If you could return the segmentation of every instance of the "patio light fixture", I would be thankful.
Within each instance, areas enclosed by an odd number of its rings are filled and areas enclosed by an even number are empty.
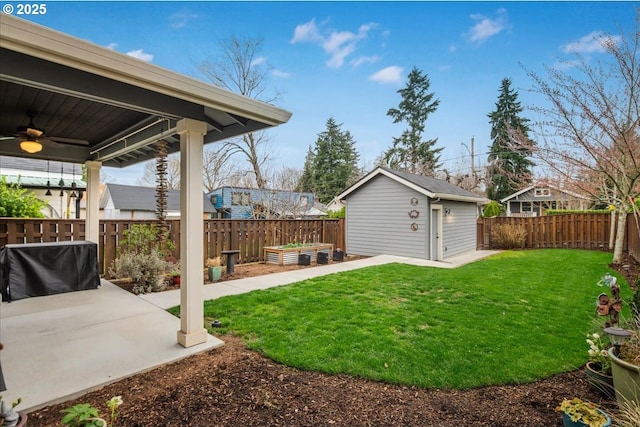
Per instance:
[[[620,346],[624,344],[631,335],[631,333],[624,329],[616,326],[612,326],[610,327],[604,328],[604,332],[610,336],[610,340],[615,347],[615,354],[618,355],[620,354]]]
[[[61,172],[59,184],[60,188],[60,192],[59,196],[61,197],[64,196],[64,182],[63,178],[64,168],[63,163],[61,163]]]
[[[20,142],[20,148],[24,151],[30,154],[33,154],[41,151],[42,149],[42,144],[35,140],[27,139]]]
[[[77,186],[75,182],[75,163],[73,166],[73,180],[71,186],[72,192],[70,195],[71,198],[75,198],[77,197],[76,193],[75,189],[76,191]]]
[[[444,216],[447,216],[451,214],[451,209],[449,208],[445,208],[444,211]]]
[[[51,161],[47,160],[47,190],[45,194],[47,196],[51,196],[52,194],[50,188],[50,162]]]

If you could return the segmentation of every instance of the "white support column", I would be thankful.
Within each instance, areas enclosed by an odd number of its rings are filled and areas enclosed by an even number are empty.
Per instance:
[[[93,161],[86,161],[85,165],[87,173],[86,207],[85,230],[85,240],[99,244],[99,207],[100,193],[99,193],[101,162]]]
[[[181,303],[181,328],[178,332],[178,343],[185,347],[189,347],[206,342],[208,336],[204,325],[203,298],[204,268],[203,261],[204,257],[203,240],[203,185],[202,181],[203,161],[203,137],[206,133],[206,123],[190,119],[182,119],[177,124],[177,132],[180,136],[180,211],[180,247],[181,281],[180,297]]]

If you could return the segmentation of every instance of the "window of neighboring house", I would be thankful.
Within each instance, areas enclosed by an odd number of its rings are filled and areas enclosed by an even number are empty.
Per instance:
[[[305,206],[309,204],[309,201],[307,196],[301,195],[300,198],[300,205]]]
[[[210,200],[211,204],[215,206],[218,202],[218,195],[214,194],[210,196]]]
[[[235,191],[237,192],[232,192],[232,196],[231,199],[232,205],[249,205],[250,203],[250,193],[248,192],[243,192]]]
[[[523,202],[522,205],[522,211],[523,213],[528,212],[532,212],[532,207],[531,202]]]
[[[534,195],[536,197],[546,197],[550,196],[550,189],[548,188],[537,188],[536,190],[535,188]]]

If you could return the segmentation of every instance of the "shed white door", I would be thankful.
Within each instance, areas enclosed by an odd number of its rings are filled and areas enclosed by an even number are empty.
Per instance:
[[[443,256],[442,231],[442,206],[432,206],[431,212],[430,253],[430,260],[437,261],[442,260]]]

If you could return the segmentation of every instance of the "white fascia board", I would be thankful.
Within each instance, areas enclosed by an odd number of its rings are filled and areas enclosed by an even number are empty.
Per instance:
[[[535,186],[531,186],[524,189],[512,194],[513,195],[507,196],[507,197],[500,200],[500,203],[503,203],[526,192],[531,190],[531,189],[535,188]]]
[[[175,73],[158,66],[112,50],[33,23],[5,14],[0,14],[0,46],[12,50],[118,81],[219,110],[249,118],[275,126],[287,122],[293,113],[254,99],[248,98],[183,75]]]
[[[434,193],[434,198],[439,198],[442,200],[454,201],[467,202],[471,202],[479,204],[486,204],[490,202],[490,199],[478,196],[478,197],[447,194]]]

